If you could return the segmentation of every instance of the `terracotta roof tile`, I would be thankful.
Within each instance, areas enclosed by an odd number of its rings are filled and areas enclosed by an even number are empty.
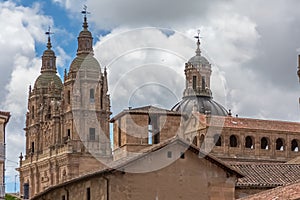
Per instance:
[[[300,165],[296,164],[274,163],[245,163],[239,162],[241,163],[235,162],[237,163],[229,163],[232,167],[240,171],[246,177],[240,178],[236,184],[237,187],[275,187],[284,185],[295,182],[300,179]]]
[[[300,199],[300,182],[298,181],[299,182],[289,184],[284,186],[277,187],[273,189],[268,190],[252,195],[245,197],[239,199],[241,200],[258,200],[262,199],[267,200],[295,200]]]

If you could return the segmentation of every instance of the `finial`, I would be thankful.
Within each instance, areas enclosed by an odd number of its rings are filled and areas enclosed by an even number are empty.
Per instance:
[[[49,25],[48,30],[48,31],[44,33],[47,35],[48,35],[48,39],[47,48],[50,49],[51,49],[52,45],[51,44],[51,36],[50,38],[51,34],[55,34],[51,32],[51,28]]]
[[[197,31],[198,35],[194,37],[197,39],[197,44],[196,55],[200,56],[201,55],[200,44],[200,30]]]
[[[82,27],[85,29],[89,28],[88,27],[87,18],[87,14],[89,14],[91,13],[87,11],[87,7],[85,4],[83,7],[83,11],[81,12],[84,16],[84,22]]]

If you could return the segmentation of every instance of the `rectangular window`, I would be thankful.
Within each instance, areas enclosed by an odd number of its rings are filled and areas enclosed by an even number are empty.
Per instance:
[[[65,195],[63,195],[62,198],[62,200],[66,200]]]
[[[91,192],[90,188],[87,188],[86,191],[86,196],[87,198],[85,199],[90,200],[91,200]]]
[[[202,76],[202,89],[203,91],[206,87],[206,83],[205,78],[206,77]]]
[[[67,135],[70,139],[71,135],[70,129],[67,129]]]
[[[35,111],[34,110],[34,106],[32,106],[32,119],[34,119],[35,115],[34,117]]]
[[[170,151],[167,152],[167,157],[170,158],[172,158],[172,152]]]
[[[89,140],[91,141],[95,141],[96,140],[95,129],[96,128],[89,128]]]
[[[180,158],[183,159],[185,159],[185,153],[183,152],[180,153]]]
[[[193,83],[192,81],[193,86],[193,90],[196,90],[197,84],[197,77],[195,76],[193,76],[193,81],[192,79]]]
[[[71,96],[70,91],[69,89],[67,92],[67,103],[70,104],[70,100]]]
[[[91,89],[90,90],[90,102],[94,102],[95,100],[95,92],[93,88]]]
[[[33,154],[35,150],[34,147],[34,142],[32,142],[31,145],[31,151]]]
[[[122,138],[121,131],[121,119],[119,119],[118,122],[118,146],[120,147],[122,144],[122,139],[121,136]]]

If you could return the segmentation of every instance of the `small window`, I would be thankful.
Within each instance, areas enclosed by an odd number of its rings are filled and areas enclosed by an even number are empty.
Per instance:
[[[34,107],[33,105],[31,110],[32,112],[32,118],[33,120],[35,116],[35,112]]]
[[[298,141],[295,139],[293,139],[291,143],[291,150],[294,152],[298,152],[299,150]]]
[[[62,200],[66,200],[65,195],[62,195]]]
[[[279,138],[276,140],[276,150],[283,151],[284,150],[284,146],[283,139]]]
[[[90,89],[90,102],[95,102],[95,93],[94,89]]]
[[[31,145],[31,153],[34,153],[35,149],[34,148],[34,142],[32,142]]]
[[[172,158],[172,152],[170,151],[167,152],[167,157],[170,158]]]
[[[206,85],[205,76],[202,76],[202,89],[203,91],[206,87]]]
[[[219,134],[215,134],[214,136],[214,140],[215,146],[221,146],[222,142],[221,144],[222,140],[221,142],[221,136]]]
[[[96,128],[89,128],[89,140],[91,141],[95,141],[96,140],[95,129]]]
[[[269,146],[267,138],[263,137],[262,139],[261,137],[261,149],[263,149],[268,150],[269,148]]]
[[[193,76],[193,81],[192,79],[193,83],[192,81],[193,86],[193,90],[196,90],[197,82],[197,77],[195,76]]]
[[[70,129],[67,129],[67,135],[70,139],[71,135]]]
[[[91,191],[89,186],[86,190],[86,194],[87,200],[91,200]]]
[[[121,127],[121,117],[118,121],[118,146],[120,147],[122,144],[122,135],[120,134],[122,134],[121,130],[122,132]]]
[[[235,135],[231,135],[229,139],[230,139],[230,147],[237,147],[238,146],[237,137]]]
[[[180,158],[183,159],[185,159],[185,153],[183,152],[180,153]]]
[[[67,92],[67,103],[70,104],[71,100],[70,101],[71,96],[70,91],[69,89]]]
[[[245,147],[250,149],[254,149],[253,141],[251,136],[247,136],[245,139]]]
[[[193,140],[193,143],[196,147],[198,144],[196,135]]]

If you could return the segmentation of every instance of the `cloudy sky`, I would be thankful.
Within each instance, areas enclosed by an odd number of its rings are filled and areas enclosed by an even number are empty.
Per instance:
[[[298,102],[300,88],[297,76],[297,56],[300,51],[300,1],[296,0],[254,0],[250,2],[245,0],[206,0],[188,0],[184,1],[164,0],[129,0],[88,0],[84,1],[58,0],[41,1],[25,0],[12,0],[10,1],[0,1],[0,57],[1,61],[0,74],[0,110],[11,111],[12,117],[7,127],[7,191],[14,191],[15,170],[20,152],[24,152],[24,127],[29,85],[33,85],[40,72],[42,54],[45,49],[47,38],[44,33],[51,25],[53,50],[56,52],[59,75],[63,75],[63,70],[69,68],[70,63],[76,54],[78,34],[82,28],[82,16],[80,12],[85,3],[88,7],[88,11],[92,14],[88,15],[89,29],[93,33],[95,55],[103,68],[107,65],[109,76],[109,91],[111,95],[113,116],[128,106],[136,107],[150,104],[166,108],[170,108],[180,100],[184,86],[184,63],[195,54],[195,42],[194,38],[199,28],[201,32],[201,53],[212,63],[213,71],[211,86],[215,100],[242,117],[295,121],[299,121],[300,112]]]

